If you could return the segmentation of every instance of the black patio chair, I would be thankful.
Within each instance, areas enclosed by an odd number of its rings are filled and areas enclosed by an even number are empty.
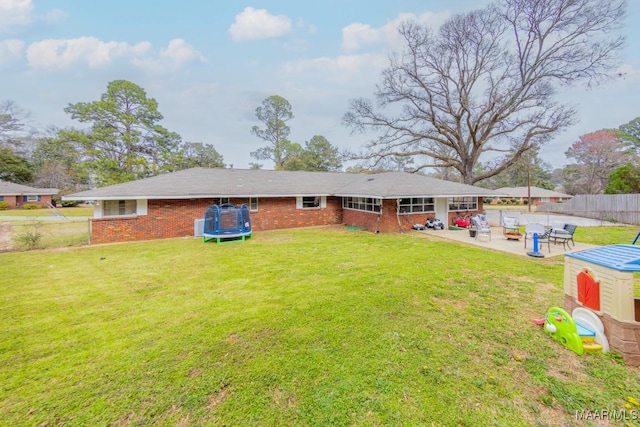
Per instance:
[[[563,230],[559,230],[555,229],[549,234],[549,239],[553,241],[555,245],[559,242],[563,244],[563,249],[566,249],[567,244],[571,249],[571,242],[575,248],[575,242],[573,238],[574,233],[577,228],[577,225],[571,224],[565,224]]]

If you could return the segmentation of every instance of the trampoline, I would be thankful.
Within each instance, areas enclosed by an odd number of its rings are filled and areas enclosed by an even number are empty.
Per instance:
[[[250,237],[252,232],[250,216],[248,208],[244,204],[239,207],[229,204],[219,205],[213,205],[209,207],[205,213],[204,219],[203,242],[215,239],[217,243],[237,241],[244,241],[246,237]]]

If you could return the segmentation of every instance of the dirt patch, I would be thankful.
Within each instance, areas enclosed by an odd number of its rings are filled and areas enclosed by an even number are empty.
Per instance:
[[[0,252],[12,251],[13,247],[13,226],[9,223],[0,223]]]

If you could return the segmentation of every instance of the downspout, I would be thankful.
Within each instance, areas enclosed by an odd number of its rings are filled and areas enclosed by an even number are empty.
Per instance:
[[[404,234],[404,230],[403,229],[400,221],[399,210],[399,205],[400,199],[396,199],[396,216],[399,227],[399,233]]]

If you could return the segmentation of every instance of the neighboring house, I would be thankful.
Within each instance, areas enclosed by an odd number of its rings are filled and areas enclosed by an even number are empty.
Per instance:
[[[533,206],[548,203],[552,203],[565,202],[571,199],[574,196],[566,194],[533,186],[530,187],[531,203]],[[529,187],[524,186],[520,187],[511,187],[513,188],[506,187],[495,190],[497,192],[508,195],[508,197],[502,199],[516,199],[520,203],[522,203],[529,198]]]
[[[0,201],[4,201],[8,204],[10,209],[21,208],[26,203],[38,205],[40,207],[46,207],[52,203],[52,197],[58,194],[59,190],[50,188],[36,188],[5,181],[0,181]]]
[[[463,214],[474,214],[482,210],[482,197],[497,197],[500,193],[481,188],[403,172],[391,172],[376,174],[358,174],[318,172],[195,168],[63,196],[64,200],[94,200],[94,216],[91,221],[91,242],[97,243],[178,237],[194,235],[194,221],[202,217],[209,206],[222,203],[245,204],[250,210],[253,231],[324,225],[341,224],[358,227],[374,232],[395,232],[409,230],[416,223],[424,224],[427,218],[436,217],[451,224],[454,217]]]

